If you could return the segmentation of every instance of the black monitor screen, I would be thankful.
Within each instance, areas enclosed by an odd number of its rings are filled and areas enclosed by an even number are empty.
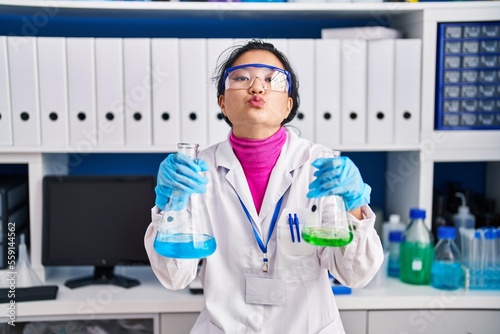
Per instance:
[[[144,234],[151,220],[150,210],[154,205],[154,194],[155,178],[151,176],[45,176],[43,182],[43,237],[42,264],[47,265],[90,265],[98,267],[111,267],[117,265],[148,264],[148,260],[144,246]]]

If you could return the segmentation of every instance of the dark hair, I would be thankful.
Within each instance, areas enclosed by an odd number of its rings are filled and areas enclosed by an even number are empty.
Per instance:
[[[222,59],[223,55],[228,54],[225,60],[224,60],[217,66],[213,80],[215,81],[217,89],[217,100],[222,95],[224,95],[224,85],[223,78],[225,70],[233,65],[238,58],[245,53],[252,50],[262,50],[269,51],[277,57],[283,65],[285,70],[290,73],[292,83],[291,92],[289,95],[293,101],[293,105],[289,116],[283,120],[282,125],[291,122],[296,115],[300,102],[298,90],[299,84],[297,76],[286,56],[281,52],[275,48],[273,44],[257,39],[253,39],[243,45],[234,46],[228,49],[219,57],[219,61]],[[228,118],[224,116],[225,121],[231,126],[232,125]]]

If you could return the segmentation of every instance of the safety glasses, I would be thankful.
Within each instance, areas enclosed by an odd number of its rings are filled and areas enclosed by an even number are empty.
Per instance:
[[[224,90],[233,89],[249,89],[253,84],[256,78],[259,78],[260,83],[266,91],[271,91],[291,93],[291,76],[288,71],[266,64],[245,64],[232,67],[225,70],[223,79],[224,85]]]

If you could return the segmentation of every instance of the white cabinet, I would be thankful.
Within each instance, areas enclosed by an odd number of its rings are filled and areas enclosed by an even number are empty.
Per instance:
[[[434,334],[452,333],[457,334],[493,334],[497,333],[500,325],[500,311],[496,310],[463,310],[421,309],[415,310],[371,311],[368,312],[368,330],[367,334],[415,334],[419,333]]]
[[[188,334],[195,323],[199,313],[167,313],[161,314],[160,321],[160,334]]]
[[[68,316],[50,316],[20,317],[16,319],[13,326],[3,321],[0,321],[0,333],[20,334],[25,333],[65,333],[69,334],[86,333],[112,333],[131,334],[135,333],[152,334],[163,334],[159,329],[159,320],[160,316],[157,314],[146,314],[142,315],[134,314],[123,314],[99,315],[95,314],[87,316],[83,316],[77,314]]]
[[[367,316],[368,312],[363,310],[348,310],[342,311],[341,309],[340,314],[344,328],[346,333],[361,334],[367,333]]]
[[[161,321],[160,328],[160,334],[188,334],[190,330],[196,321],[199,313],[167,313],[161,314],[160,321]],[[353,333],[362,334],[366,333],[367,317],[367,311],[340,311],[340,314],[346,333]]]

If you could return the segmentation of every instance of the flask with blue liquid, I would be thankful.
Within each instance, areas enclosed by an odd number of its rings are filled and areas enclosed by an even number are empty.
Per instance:
[[[454,227],[444,226],[438,227],[438,237],[439,241],[436,245],[434,253],[434,259],[431,270],[431,285],[437,289],[446,290],[455,290],[461,288],[463,285],[463,274],[461,264],[461,257],[460,252],[455,243],[456,235],[456,230]]]
[[[214,237],[206,208],[201,195],[196,193],[190,195],[187,206],[180,201],[185,197],[175,191],[167,202],[163,214],[163,220],[159,227],[154,243],[154,248],[160,255],[171,258],[188,259],[199,259],[204,258],[214,253],[216,246],[216,242]],[[178,143],[178,153],[184,154],[192,159],[197,159],[199,144]]]

